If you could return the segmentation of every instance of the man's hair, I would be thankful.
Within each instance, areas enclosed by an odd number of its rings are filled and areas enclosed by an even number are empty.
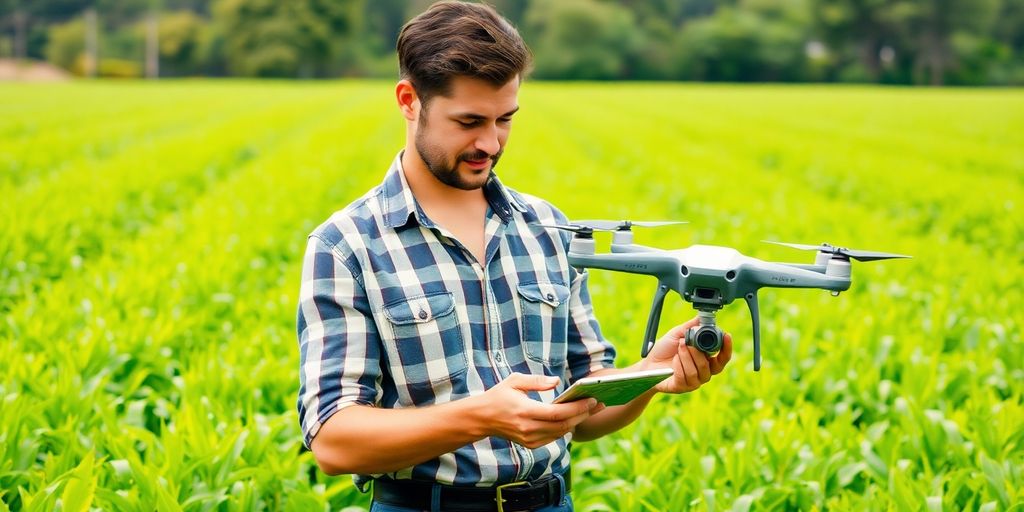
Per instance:
[[[424,12],[411,20],[403,27],[398,37],[397,46],[401,78],[411,81],[423,106],[431,97],[438,94],[445,96],[450,94],[452,79],[459,76],[481,79],[495,86],[502,86],[517,76],[521,81],[531,66],[530,52],[515,28],[489,5],[450,1],[442,1],[434,4]]]

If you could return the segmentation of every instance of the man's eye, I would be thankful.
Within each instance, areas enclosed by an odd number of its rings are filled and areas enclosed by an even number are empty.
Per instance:
[[[500,118],[499,117],[498,122],[502,124],[507,124],[511,123],[512,119],[510,118]]]
[[[459,125],[460,125],[465,128],[471,128],[476,126],[480,123],[477,121],[457,121]]]

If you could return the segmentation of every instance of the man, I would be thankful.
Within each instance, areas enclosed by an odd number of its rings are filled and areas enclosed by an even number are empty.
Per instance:
[[[567,260],[568,234],[537,225],[568,222],[550,203],[506,188],[492,171],[508,139],[520,84],[530,64],[530,53],[514,28],[488,6],[442,1],[405,25],[397,41],[401,76],[394,93],[407,126],[406,143],[380,185],[332,217],[310,234],[303,270],[298,322],[301,358],[300,419],[305,438],[321,469],[329,474],[353,473],[361,491],[373,480],[374,510],[571,510],[568,442],[594,439],[624,427],[640,414],[656,392],[691,392],[723,369],[732,354],[728,335],[721,353],[711,358],[679,341],[693,320],[668,332],[645,359],[627,370],[674,368],[674,375],[631,403],[606,409],[592,399],[553,405],[553,398],[581,377],[625,371],[614,367],[614,349],[601,334],[590,304],[585,272],[571,268]]]

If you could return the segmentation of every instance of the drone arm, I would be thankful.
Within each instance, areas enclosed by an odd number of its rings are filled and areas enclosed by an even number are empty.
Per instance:
[[[630,253],[645,253],[649,252],[664,251],[662,249],[636,244],[613,244],[610,247],[610,252],[619,254]]]
[[[823,275],[826,271],[826,265],[805,264],[782,262],[770,262],[771,265],[780,265],[815,272]]]
[[[591,268],[638,274],[657,276],[673,276],[678,273],[677,260],[663,251],[645,252],[614,254],[580,254],[570,252],[568,258],[571,265],[578,268]]]
[[[782,263],[774,263],[754,260],[745,265],[744,272],[748,276],[746,280],[754,289],[764,287],[793,288],[817,288],[835,291],[846,291],[850,286],[850,279],[836,276],[827,275],[819,268],[807,268],[798,265]]]
[[[642,348],[642,357],[646,357],[654,345],[659,325],[665,299],[669,290],[668,286],[660,282],[659,283],[655,293],[654,299],[647,323]]]

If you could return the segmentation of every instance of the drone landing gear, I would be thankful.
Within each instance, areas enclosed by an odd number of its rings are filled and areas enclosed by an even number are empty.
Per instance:
[[[641,354],[645,358],[654,346],[665,298],[668,294],[669,288],[667,285],[659,283],[655,293],[654,299],[647,323]]]
[[[724,342],[724,334],[715,323],[715,309],[700,309],[698,312],[699,324],[688,329],[685,336],[686,345],[694,346],[703,352],[713,356],[719,352]],[[646,357],[654,346],[665,299],[669,291],[669,286],[659,283],[655,293],[651,310],[648,319],[641,353],[642,357]]]
[[[715,323],[715,310],[711,309],[698,309],[699,325],[691,327],[686,333],[686,344],[695,347],[709,355],[715,355],[720,351],[724,341],[724,334]],[[666,285],[659,283],[655,293],[651,310],[648,319],[641,353],[641,357],[646,357],[655,344],[657,332],[665,299],[670,288]],[[753,366],[755,371],[759,371],[761,367],[761,348],[758,301],[756,292],[750,292],[743,296],[751,314],[753,337]]]
[[[759,371],[761,366],[761,348],[760,339],[759,316],[759,310],[756,292],[749,292],[744,297],[750,311],[752,321],[753,337],[753,367],[755,371]]]

